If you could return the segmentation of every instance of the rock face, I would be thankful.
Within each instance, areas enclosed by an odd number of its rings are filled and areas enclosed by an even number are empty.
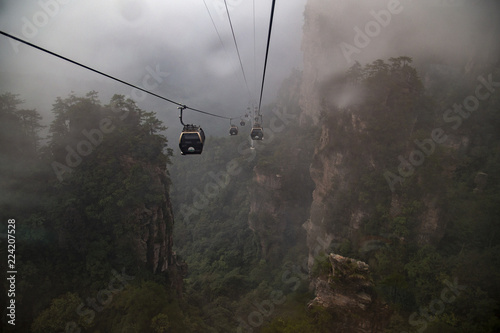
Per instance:
[[[270,121],[269,131],[264,142],[256,146],[256,151],[259,157],[258,163],[254,168],[252,181],[248,187],[250,207],[248,222],[250,229],[254,231],[258,238],[263,259],[278,263],[282,260],[288,249],[298,244],[305,246],[305,235],[303,231],[302,224],[308,219],[312,192],[314,185],[309,174],[309,165],[313,151],[310,148],[310,143],[306,140],[290,141],[299,129],[297,125],[298,114],[300,110],[297,106],[299,97],[301,72],[294,70],[292,74],[282,85],[278,93],[279,104],[273,111]]]
[[[328,262],[320,268],[319,276],[313,278],[312,283],[315,289],[315,297],[308,305],[309,308],[319,306],[327,309],[336,315],[339,320],[331,323],[331,332],[368,332],[372,333],[383,332],[388,320],[390,313],[387,308],[382,302],[378,300],[374,291],[371,277],[369,267],[366,263],[331,253],[328,257]]]
[[[364,127],[373,128],[374,124],[363,115],[356,115],[356,108],[349,110],[342,110],[340,115],[333,115],[321,124],[320,138],[315,150],[309,170],[311,178],[315,185],[313,193],[309,217],[304,225],[307,233],[307,241],[309,249],[309,268],[311,268],[317,253],[318,237],[331,240],[333,246],[348,240],[358,248],[363,246],[362,239],[370,234],[366,232],[366,223],[383,209],[387,211],[387,217],[379,229],[372,236],[382,237],[382,230],[393,230],[393,221],[405,219],[405,227],[411,228],[411,236],[419,244],[436,244],[444,235],[445,225],[441,215],[439,200],[439,190],[429,190],[422,195],[416,196],[418,208],[412,208],[415,203],[396,191],[391,193],[384,177],[387,161],[382,152],[377,152],[377,147],[381,144],[371,140]],[[416,173],[417,184],[423,181],[427,175],[424,171]],[[485,176],[481,175],[477,177],[478,189],[484,182]],[[392,235],[404,239],[409,234],[397,233]],[[441,176],[441,180],[447,179],[448,175],[446,169]],[[413,209],[420,213],[408,212]],[[397,161],[397,154],[392,158]],[[388,200],[378,200],[384,197]],[[377,188],[372,184],[379,184]],[[409,215],[412,219],[410,224]]]
[[[322,237],[334,243],[340,243],[345,239],[353,236],[361,226],[361,220],[369,214],[363,205],[356,205],[354,200],[349,198],[356,184],[356,180],[362,177],[353,166],[353,162],[359,153],[356,149],[356,144],[351,140],[352,147],[336,145],[334,135],[338,136],[336,131],[341,127],[345,133],[345,137],[347,141],[362,134],[363,128],[356,124],[356,119],[349,117],[339,118],[337,124],[322,123],[319,142],[315,149],[309,171],[315,186],[313,193],[309,219],[304,226],[307,232],[309,252],[309,268],[311,268],[314,260],[318,237]],[[372,158],[368,153],[363,162],[369,164]]]
[[[187,272],[187,264],[178,261],[173,250],[173,228],[174,220],[169,192],[170,181],[168,177],[165,162],[139,159],[127,154],[105,159],[108,165],[98,159],[74,178],[68,193],[81,201],[72,200],[65,206],[63,223],[57,230],[59,245],[64,249],[68,249],[81,255],[87,262],[88,267],[99,267],[100,263],[108,264],[112,267],[125,267],[129,272],[137,269],[167,276],[173,287],[182,296],[182,281]],[[89,270],[89,274],[100,274],[99,269]],[[107,252],[95,250],[103,248],[105,243],[108,248]]]
[[[133,218],[134,229],[138,231],[135,235],[132,235],[133,242],[136,246],[136,250],[138,261],[144,265],[147,269],[155,273],[161,273],[167,271],[176,284],[182,291],[182,276],[187,273],[187,264],[177,262],[175,254],[172,249],[173,243],[173,229],[174,219],[171,202],[169,195],[169,181],[167,175],[166,166],[148,164],[140,161],[136,161],[129,157],[123,157],[122,162],[123,168],[129,172],[135,167],[139,167],[146,172],[150,180],[150,189],[156,193],[161,194],[161,199],[154,203],[145,203],[140,207],[135,208],[130,214]]]
[[[415,113],[418,85],[402,86],[410,80],[401,82],[394,79],[394,85],[367,88],[344,80],[347,69],[357,60],[371,63],[377,59],[387,59],[395,54],[385,55],[388,49],[396,49],[402,55],[418,54],[423,62],[432,55],[421,55],[409,41],[402,41],[398,28],[408,29],[416,23],[404,21],[412,11],[405,11],[407,4],[402,4],[402,12],[392,16],[391,27],[361,50],[352,54],[352,59],[343,55],[341,45],[354,45],[355,32],[352,27],[363,27],[374,18],[370,10],[362,1],[333,1],[309,0],[304,13],[304,31],[302,45],[304,56],[304,66],[299,101],[301,109],[300,123],[311,121],[320,127],[320,138],[316,146],[310,169],[310,175],[315,184],[309,218],[304,226],[307,232],[309,252],[309,267],[312,266],[318,235],[337,243],[348,239],[353,243],[366,236],[365,223],[373,217],[381,207],[387,210],[385,224],[371,236],[382,236],[380,229],[391,229],[390,223],[401,223],[413,230],[397,232],[395,236],[403,240],[412,234],[419,245],[436,243],[443,236],[445,227],[441,218],[439,199],[442,195],[439,190],[429,191],[427,185],[425,195],[417,195],[411,200],[418,201],[418,206],[409,200],[405,200],[406,194],[387,191],[383,173],[389,168],[398,169],[399,156],[408,157],[416,147],[414,141],[410,139],[416,123],[422,116]],[[450,136],[450,140],[441,147],[459,150],[466,145],[463,141],[468,139]],[[422,184],[427,176],[422,166],[414,175],[416,185]],[[478,175],[475,180],[477,186],[474,192],[480,192],[487,180],[487,175]],[[460,57],[452,63],[460,71],[466,62],[466,58]],[[373,1],[373,8],[384,9],[387,5],[387,1]],[[378,208],[373,205],[375,195],[390,197],[386,202],[377,201]],[[376,183],[379,188],[376,194],[359,190],[363,187],[374,189]],[[453,170],[443,170],[439,178],[443,180],[450,176]],[[444,15],[444,9],[437,9],[432,15]],[[442,45],[430,51],[431,54],[442,51]],[[433,68],[421,68],[424,77]],[[458,13],[464,9],[452,8]],[[393,48],[398,42],[402,47]],[[410,5],[417,7],[422,5],[414,3]],[[376,48],[382,44],[389,46]]]
[[[167,198],[161,205],[150,207],[144,206],[135,210],[133,214],[137,217],[136,223],[140,230],[139,234],[136,236],[135,240],[137,247],[137,254],[141,262],[145,264],[148,269],[156,273],[164,272],[169,266],[173,264],[172,253],[172,237],[171,230],[173,222],[173,218],[170,205],[170,200]]]
[[[249,188],[250,210],[248,223],[250,228],[258,235],[263,258],[272,262],[279,262],[286,253],[288,247],[296,243],[305,241],[301,225],[308,215],[311,198],[311,181],[305,169],[302,173],[298,170],[305,168],[305,165],[300,166],[300,151],[293,159],[297,164],[289,163],[289,167],[281,167],[277,169],[258,166],[254,168],[254,179]]]
[[[251,188],[249,223],[250,229],[258,234],[263,258],[269,259],[280,256],[280,246],[283,241],[284,232],[286,228],[286,224],[281,219],[287,205],[282,201],[282,176],[278,173],[255,168],[253,184]]]

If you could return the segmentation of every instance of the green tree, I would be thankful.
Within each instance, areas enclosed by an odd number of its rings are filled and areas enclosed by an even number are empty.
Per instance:
[[[84,317],[79,317],[76,310],[82,302],[76,293],[67,293],[51,301],[50,307],[40,313],[34,321],[32,325],[32,331],[35,333],[50,333],[64,331],[70,327],[73,329],[80,327],[88,328],[89,326]]]
[[[156,315],[151,321],[151,327],[155,333],[168,333],[171,326],[170,327],[170,322],[167,314],[159,313],[161,314]]]

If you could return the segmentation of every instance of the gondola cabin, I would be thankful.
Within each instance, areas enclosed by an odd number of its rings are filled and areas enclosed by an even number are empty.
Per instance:
[[[252,127],[251,134],[250,133],[252,140],[262,140],[264,135],[262,127],[258,124],[257,123]]]
[[[202,154],[203,147],[205,140],[205,136],[204,132],[201,127],[194,125],[185,125],[180,135],[179,142],[179,146],[182,155],[193,154]]]
[[[235,125],[231,125],[230,130],[229,132],[231,136],[239,134],[238,133],[238,127]]]

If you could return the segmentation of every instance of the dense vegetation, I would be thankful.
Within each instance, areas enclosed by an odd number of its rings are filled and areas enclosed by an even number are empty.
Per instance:
[[[401,57],[352,67],[344,77],[322,85],[325,96],[320,127],[299,122],[298,88],[301,72],[295,72],[283,85],[275,104],[267,106],[268,116],[265,120],[265,139],[250,150],[247,127],[241,127],[238,137],[209,138],[201,156],[174,156],[162,132],[165,128],[152,113],[139,109],[134,102],[117,94],[104,106],[94,91],[81,98],[73,95],[55,100],[49,139],[40,139],[41,119],[36,110],[22,110],[20,97],[7,93],[0,96],[1,221],[15,217],[19,279],[16,292],[18,330],[37,332],[77,331],[77,327],[90,332],[331,332],[332,323],[344,319],[333,310],[305,306],[315,295],[308,289],[307,246],[303,223],[308,216],[314,187],[308,171],[315,155],[344,154],[344,177],[333,180],[337,189],[325,195],[329,205],[324,227],[343,241],[330,244],[329,251],[367,262],[371,268],[377,297],[387,304],[392,312],[387,332],[493,332],[499,329],[500,271],[498,267],[500,200],[500,90],[495,85],[470,116],[451,119],[443,116],[452,105],[466,100],[476,90],[479,75],[499,81],[495,68],[484,68],[458,81],[445,77],[431,78],[424,84],[410,57]],[[153,271],[137,257],[133,234],[137,234],[135,208],[161,203],[170,196],[176,221],[172,228],[177,261],[189,264],[181,296],[174,286],[178,282],[170,272]],[[268,198],[255,176],[280,178],[279,188]],[[151,169],[169,167],[162,182],[170,185],[170,195],[153,180]],[[319,252],[312,277],[327,274],[330,270],[323,254]],[[356,102],[341,106],[330,102],[345,91],[357,96]],[[420,147],[440,127],[448,138],[445,142]],[[359,228],[354,230],[347,222],[354,211],[365,212]],[[272,207],[280,206],[274,216],[258,206],[264,199]],[[330,132],[326,145],[318,144],[323,126]],[[419,163],[413,170],[397,156]],[[425,152],[423,163],[413,152],[418,149]],[[0,253],[5,258],[6,246],[1,246]]]
[[[1,208],[2,220],[16,218],[16,257],[18,276],[16,292],[17,312],[16,330],[38,332],[78,331],[78,327],[109,332],[121,332],[133,326],[138,331],[147,331],[157,326],[174,325],[184,328],[182,312],[178,308],[176,291],[168,287],[170,277],[160,274],[152,275],[146,264],[138,259],[133,237],[137,232],[134,210],[140,207],[151,207],[165,199],[168,194],[152,180],[151,166],[165,169],[172,152],[166,148],[167,140],[159,132],[165,129],[152,113],[141,110],[130,100],[124,100],[123,96],[115,95],[108,105],[101,105],[96,92],[90,92],[84,97],[70,96],[64,99],[58,97],[53,108],[55,118],[50,127],[50,136],[45,145],[41,146],[38,134],[40,115],[34,110],[18,110],[22,101],[15,95],[7,93],[0,96],[2,133],[2,195]],[[10,328],[3,320],[5,332]],[[167,321],[166,313],[172,315]],[[168,178],[162,180],[168,185]]]

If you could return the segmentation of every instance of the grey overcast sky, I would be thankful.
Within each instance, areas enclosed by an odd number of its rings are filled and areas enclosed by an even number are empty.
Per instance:
[[[0,0],[0,29],[127,81],[184,104],[226,116],[233,116],[244,112],[249,103],[258,99],[271,5],[271,0],[227,0],[251,95],[246,89],[237,57],[223,0],[205,0],[224,42],[222,47],[208,14],[203,0]],[[406,55],[413,57],[416,62],[434,63],[455,70],[497,61],[500,48],[499,0],[277,0],[263,105],[272,101],[280,84],[291,72],[292,68],[311,68],[318,72],[318,79],[344,71],[356,60],[364,64],[378,59]],[[18,94],[26,101],[24,108],[37,108],[49,122],[51,105],[57,96],[65,97],[72,91],[81,96],[92,89],[98,91],[102,102],[106,104],[114,93],[131,95],[142,109],[157,112],[159,118],[178,135],[179,126],[176,106],[151,96],[134,95],[131,88],[80,68],[0,36],[0,93],[7,91]],[[301,49],[305,3],[325,33],[314,39],[309,32],[306,50]],[[226,133],[228,122],[198,114],[188,114],[186,121],[202,124],[217,134]],[[388,24],[380,14],[395,4],[399,4]],[[370,38],[360,36],[359,30],[366,34],[366,29],[372,29]],[[255,7],[255,45],[254,40],[254,3]],[[303,66],[303,56],[308,58]]]
[[[225,116],[239,115],[245,111],[249,103],[258,100],[271,6],[268,0],[226,0],[228,5],[251,96],[244,82],[223,0],[134,0],[42,0],[36,1],[0,0],[0,29],[67,57],[176,101]],[[151,96],[133,93],[131,88],[48,55],[0,35],[0,93],[7,91],[18,94],[26,102],[22,107],[38,109],[48,121],[51,117],[50,108],[56,97],[66,97],[71,91],[80,96],[91,90],[98,90],[102,102],[106,104],[114,93],[131,95],[142,109],[154,111],[171,127],[179,126],[176,106]],[[292,68],[302,68],[302,55],[300,48],[305,0],[277,1],[263,103],[272,101],[282,80],[291,73]],[[211,123],[219,120],[196,114],[190,114],[188,121]],[[206,3],[223,41],[222,47],[204,3]],[[254,39],[254,7],[255,11],[255,44]]]

